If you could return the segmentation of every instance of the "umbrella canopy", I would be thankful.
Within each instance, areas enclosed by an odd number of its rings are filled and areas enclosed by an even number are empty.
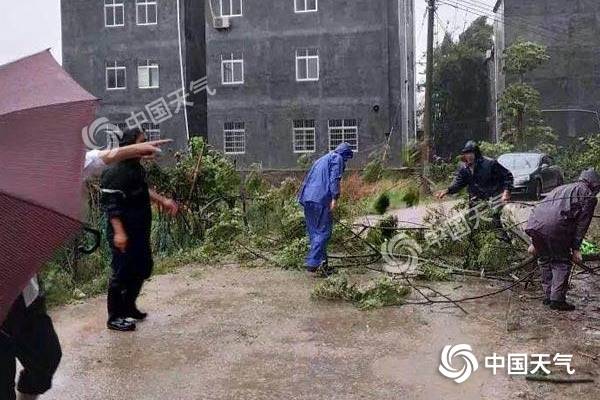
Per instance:
[[[95,117],[97,99],[77,84],[54,59],[48,50],[7,64],[0,67],[0,323],[4,320],[12,304],[29,281],[52,256],[57,247],[72,237],[81,227],[82,173],[85,150],[81,132]]]

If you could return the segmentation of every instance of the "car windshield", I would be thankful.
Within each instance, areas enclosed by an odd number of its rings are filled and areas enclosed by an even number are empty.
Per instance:
[[[525,170],[529,171],[537,168],[541,157],[539,154],[506,154],[501,156],[498,160],[498,162],[508,169],[512,171],[519,170]]]

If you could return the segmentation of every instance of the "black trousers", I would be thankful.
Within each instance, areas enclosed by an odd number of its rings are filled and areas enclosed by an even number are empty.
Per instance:
[[[140,293],[145,280],[141,278],[134,278],[124,279],[120,278],[118,274],[114,273],[110,276],[107,299],[107,308],[109,321],[119,318],[124,318],[129,317],[131,312],[135,309],[137,299]]]
[[[0,400],[15,400],[16,359],[18,359],[24,368],[20,374],[17,389],[21,393],[33,395],[40,395],[51,389],[53,377],[59,365],[62,355],[60,343],[46,309],[44,298],[38,298],[30,307],[26,308],[22,296],[17,299],[0,331]]]

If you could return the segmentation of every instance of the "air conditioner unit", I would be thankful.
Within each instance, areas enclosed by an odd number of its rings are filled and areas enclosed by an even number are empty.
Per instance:
[[[213,22],[215,30],[216,29],[228,29],[230,26],[230,21],[229,17],[214,17]]]

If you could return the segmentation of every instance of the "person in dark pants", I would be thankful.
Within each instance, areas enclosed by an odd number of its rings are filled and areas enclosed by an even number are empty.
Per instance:
[[[340,195],[340,182],[345,169],[346,162],[353,157],[353,152],[349,144],[343,142],[334,150],[318,159],[313,165],[304,180],[298,196],[299,203],[303,206],[307,231],[310,241],[310,249],[306,259],[306,269],[312,275],[328,275],[335,272],[327,267],[327,247],[332,231],[333,224],[332,213],[336,206],[336,202]]]
[[[594,169],[584,170],[577,182],[557,187],[547,195],[545,199],[536,206],[529,218],[525,232],[531,237],[532,241],[529,251],[538,256],[538,261],[541,271],[542,286],[544,291],[544,299],[543,303],[553,309],[561,311],[571,311],[575,309],[573,305],[566,302],[566,297],[572,262],[578,263],[582,261],[580,247],[591,222],[597,202],[596,196],[600,191],[600,175]]]
[[[158,204],[159,208],[173,215],[177,213],[177,204],[173,201],[163,197],[150,190],[146,181],[146,172],[139,159],[134,158],[116,163],[105,170],[101,177],[101,205],[107,217],[107,237],[112,253],[112,272],[109,283],[107,303],[108,313],[107,327],[112,330],[123,331],[135,331],[136,325],[132,320],[144,320],[148,315],[138,310],[136,302],[144,282],[151,276],[153,265],[150,239],[152,219],[151,202]],[[125,146],[144,142],[145,138],[144,132],[136,128],[123,133],[119,146]]]
[[[0,327],[0,400],[34,400],[51,388],[53,376],[58,368],[62,355],[62,350],[51,319],[47,312],[43,291],[36,275],[30,282],[12,306],[6,319]],[[147,157],[151,158],[161,151],[159,146],[170,142],[170,140],[162,140],[106,150],[93,150],[86,153],[83,174],[85,180],[100,173],[107,165],[131,158]],[[18,385],[15,385],[17,359],[23,367],[19,377]]]
[[[62,355],[60,343],[50,318],[47,313],[44,298],[39,296],[28,308],[22,295],[14,304],[0,331],[0,400],[32,400],[51,389],[53,376],[58,368]],[[17,358],[23,367],[19,377],[17,389],[19,393],[18,398],[15,392],[16,362]]]
[[[466,187],[469,195],[469,205],[472,209],[478,202],[488,200],[501,195],[501,202],[509,202],[511,198],[511,191],[514,180],[512,173],[504,167],[496,160],[484,157],[481,153],[478,145],[473,141],[468,141],[461,152],[463,163],[457,172],[451,186],[447,189],[436,193],[436,197],[442,199],[449,194],[456,194]],[[494,210],[493,219],[494,226],[498,231],[498,235],[504,240],[509,240],[501,222],[501,209]]]

